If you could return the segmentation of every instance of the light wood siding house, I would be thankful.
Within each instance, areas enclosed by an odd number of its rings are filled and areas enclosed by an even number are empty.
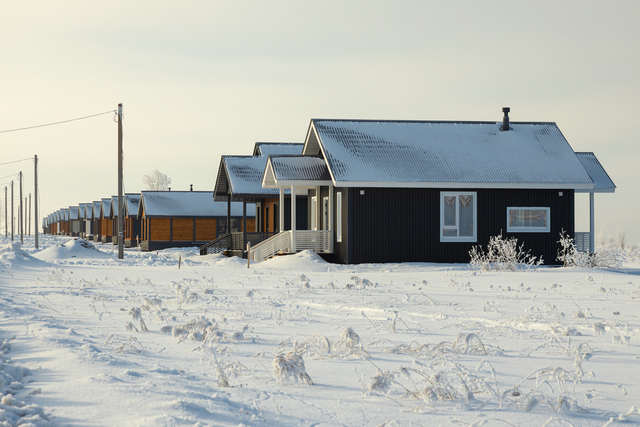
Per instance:
[[[113,234],[113,220],[111,217],[111,198],[102,198],[101,201],[99,219],[100,217],[100,235],[102,243],[108,243],[112,242]]]
[[[85,203],[84,206],[85,217],[84,215],[85,223],[85,239],[89,240],[93,240],[93,203]]]
[[[450,263],[469,263],[469,251],[478,244],[485,248],[492,236],[515,237],[532,255],[543,258],[545,264],[557,264],[558,242],[562,229],[572,237],[581,236],[583,250],[593,252],[593,215],[589,232],[575,233],[575,192],[589,192],[593,213],[594,193],[615,191],[615,186],[593,153],[575,153],[554,122],[510,122],[505,107],[503,120],[482,122],[450,121],[311,120],[301,156],[269,156],[261,184],[267,188],[309,189],[309,230],[292,228],[281,240],[290,245],[279,252],[296,252],[319,240],[325,242],[318,250],[337,263],[431,262]],[[259,244],[252,252],[252,256],[271,256]]]
[[[226,220],[227,212],[227,207],[225,203],[213,202],[213,192],[191,191],[142,191],[138,209],[138,217],[141,221],[141,250],[146,251],[158,250],[173,247],[183,247],[200,246],[215,239],[219,232],[218,226],[222,220]],[[237,221],[242,217],[241,212],[242,208],[240,204],[234,203],[232,207],[231,218]],[[247,230],[253,230],[255,223],[255,211],[248,212]]]

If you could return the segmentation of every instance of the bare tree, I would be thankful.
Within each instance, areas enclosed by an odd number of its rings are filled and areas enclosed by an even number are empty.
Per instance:
[[[165,191],[169,189],[169,185],[171,185],[171,179],[165,174],[156,169],[149,174],[145,174],[142,179],[143,186],[144,184],[147,190],[154,191]]]

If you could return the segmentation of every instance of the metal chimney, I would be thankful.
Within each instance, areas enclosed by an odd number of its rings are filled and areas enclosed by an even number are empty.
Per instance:
[[[190,184],[190,191],[193,192],[193,184]]]
[[[502,112],[503,110],[504,115],[503,118],[503,122],[502,131],[508,131],[509,129],[509,118],[508,114],[510,111],[510,107],[503,107]]]

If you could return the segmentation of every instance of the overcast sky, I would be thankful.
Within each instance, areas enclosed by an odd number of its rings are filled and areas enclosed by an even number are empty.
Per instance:
[[[311,118],[449,120],[501,120],[503,106],[510,106],[512,121],[555,121],[575,151],[594,151],[618,188],[615,194],[596,194],[596,228],[614,236],[620,226],[632,242],[640,242],[639,200],[640,150],[638,131],[640,107],[640,1],[372,1],[114,1],[108,2],[62,1],[4,2],[0,16],[0,131],[49,123],[115,110],[119,102],[124,104],[125,191],[140,192],[144,175],[157,168],[172,179],[172,190],[213,190],[221,154],[250,154],[255,142],[303,142]],[[117,126],[112,113],[65,124],[22,131],[0,133],[0,163],[39,156],[41,214],[117,194]],[[33,192],[33,163],[0,164],[0,177],[25,172],[25,193]],[[577,231],[588,231],[588,197],[577,198]],[[9,178],[0,179],[2,189]]]

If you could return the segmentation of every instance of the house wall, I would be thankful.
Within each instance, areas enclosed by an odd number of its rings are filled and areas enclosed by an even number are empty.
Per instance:
[[[268,199],[263,199],[260,208],[261,210],[262,226],[261,230],[269,232],[275,232],[277,227],[279,226],[278,213],[276,213],[279,209],[279,198],[266,198]],[[306,196],[296,198],[296,229],[303,230],[308,230],[308,197]],[[284,215],[284,222],[285,230],[291,230],[291,198],[285,198]],[[268,206],[268,213],[269,217],[268,222],[269,227],[267,228],[266,207]],[[247,226],[249,232],[251,227]]]
[[[546,265],[558,265],[556,260],[559,236],[562,228],[572,237],[575,229],[574,190],[473,189],[415,189],[363,188],[364,195],[360,194],[360,188],[349,188],[347,204],[343,198],[343,205],[348,205],[348,228],[343,228],[343,236],[347,232],[347,245],[336,245],[337,261],[350,263],[411,262],[468,263],[470,259],[468,251],[475,246],[482,245],[485,250],[491,236],[516,237],[532,255],[542,257]],[[440,242],[440,191],[473,191],[477,193],[477,242]],[[507,207],[550,207],[550,233],[507,233]],[[559,196],[559,191],[563,191],[563,196]]]

